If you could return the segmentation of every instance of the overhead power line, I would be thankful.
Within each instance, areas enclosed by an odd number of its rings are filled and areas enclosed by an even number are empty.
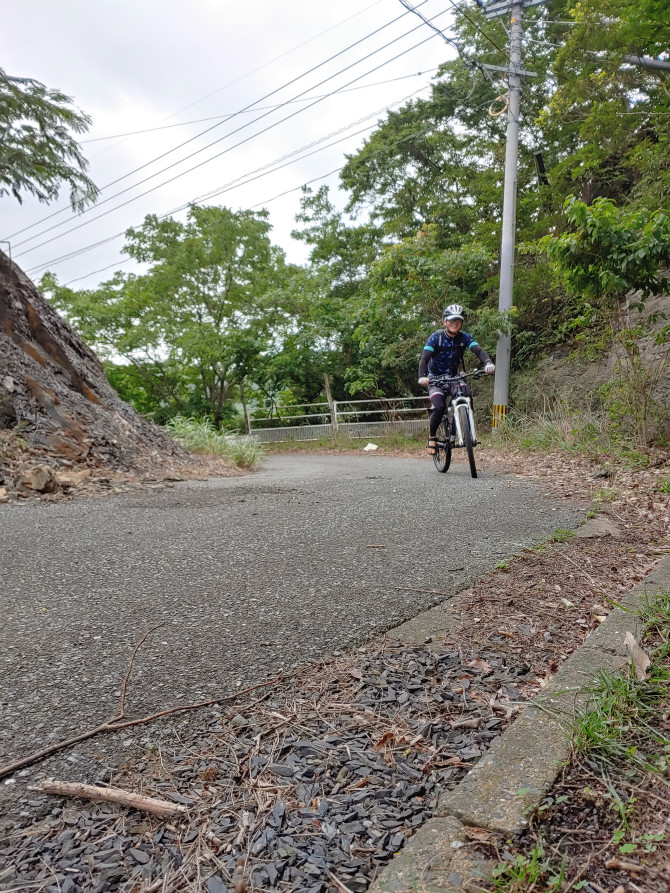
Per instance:
[[[225,114],[184,122],[160,126],[87,140],[80,140],[79,144],[93,143],[108,140],[147,134],[170,129],[216,120],[229,119],[234,113],[225,113]],[[420,71],[410,74],[362,85],[345,90],[340,91],[341,93],[354,92],[399,81],[434,73],[439,68],[433,68],[425,71]],[[297,99],[289,100],[285,103],[264,107],[256,106],[254,110],[258,111],[267,109],[276,110],[285,105],[324,97],[310,96],[303,99]]]
[[[124,231],[72,252],[28,270],[30,274],[45,268],[53,264],[66,261],[74,258],[123,236],[126,231]],[[251,208],[262,207],[292,192],[300,190],[305,186],[318,181],[323,180],[342,170],[342,165],[327,173],[303,182],[270,198],[254,204]],[[120,259],[108,265],[68,281],[66,286],[98,274],[116,266],[121,266],[130,262],[132,258]],[[219,194],[247,184],[258,177],[252,176],[264,169],[257,169],[245,175],[249,179],[239,178],[245,182],[234,181],[216,190],[214,194]],[[158,216],[159,220],[165,219],[195,203],[197,199],[186,204]],[[294,163],[315,154],[324,148],[328,148],[343,140],[338,140],[330,145],[293,159],[290,163]],[[485,107],[491,103],[489,98],[482,103],[473,107],[472,112]],[[406,101],[416,94],[416,92],[392,104],[389,109]],[[367,158],[374,157],[382,151],[387,151],[389,147],[387,144],[384,148],[371,153]],[[282,163],[279,167],[266,171],[265,174],[273,173],[281,167],[288,166]],[[400,145],[403,141],[402,137],[390,145]],[[293,153],[295,155],[309,147],[305,146]],[[449,95],[458,96],[458,93],[444,90]],[[354,126],[361,121],[351,123],[349,127]],[[365,128],[358,133],[364,133],[369,128]],[[369,117],[375,116],[379,112],[374,112]],[[345,139],[358,134],[349,134]],[[209,195],[201,198],[214,197],[211,193]],[[334,134],[329,134],[324,140],[329,138]],[[277,159],[282,162],[285,159]]]
[[[158,216],[160,221],[184,210],[194,204],[198,204],[275,172],[297,161],[302,160],[352,137],[357,136],[369,130],[371,125],[334,141],[311,152],[307,150],[367,120],[378,116],[381,112],[403,103],[412,97],[416,92],[382,109],[378,109],[366,116],[350,124],[263,166],[255,169],[205,194],[195,198]],[[123,236],[127,230],[124,229],[114,235],[32,267],[27,272],[31,275],[58,263],[74,258]]]
[[[287,159],[303,152],[322,142],[351,128],[369,118],[378,116],[381,112],[386,111],[404,103],[421,91],[416,91],[389,105],[376,110],[368,115],[348,125],[294,151],[283,157],[250,172],[208,193],[191,199],[187,202],[158,216],[158,219],[164,219],[187,208],[191,205],[196,204],[253,181],[261,176],[271,173],[288,165],[280,163]],[[89,245],[36,265],[27,270],[28,274],[33,275],[55,264],[74,258],[123,236],[127,230],[126,229]],[[357,133],[349,134],[342,139],[338,140],[323,148],[328,148],[346,139],[364,132],[370,128],[365,128]],[[294,160],[303,160],[316,152],[310,152]]]
[[[320,99],[315,100],[305,107],[297,110],[261,130],[172,177],[114,207],[79,224],[18,254],[17,257],[24,256],[47,244],[83,227],[160,188],[246,143],[273,128],[308,110],[329,97],[412,51],[432,39],[433,35],[406,49],[346,83],[341,87]],[[131,190],[164,172],[184,162],[252,124],[268,116],[269,111],[250,122],[223,136],[179,161],[172,164],[139,182],[104,200],[99,206]],[[336,73],[321,81],[318,86],[340,75],[390,46],[418,29],[414,28],[404,34],[365,56]],[[19,245],[45,234],[59,225],[47,229],[23,242]]]
[[[175,112],[168,116],[168,118],[173,117],[181,112],[193,107],[252,75],[255,74],[296,51],[308,45],[315,40],[336,29],[342,25],[367,12],[371,9],[380,4],[383,0],[376,0],[373,3],[343,19],[334,25],[327,28],[297,45],[238,77],[220,87],[215,90],[208,93],[196,100],[182,107]]]
[[[485,31],[481,27],[476,21],[469,16],[465,10],[458,6],[454,0],[449,0],[449,1],[456,11],[460,13],[463,17],[473,25],[478,32],[496,48],[499,52],[503,53],[505,52],[491,36]]]
[[[432,21],[428,19],[419,11],[418,7],[414,7],[408,0],[399,0],[402,6],[408,11],[418,16],[424,24],[430,28],[447,43],[455,48],[462,60],[467,64],[471,64],[466,59],[458,43],[452,38],[448,36],[440,29],[435,26]]]
[[[234,113],[227,120],[235,117],[245,112],[295,83],[372,37],[394,24],[404,17],[407,13],[402,14],[383,25],[341,50],[278,87]],[[180,143],[176,146],[153,158],[123,175],[107,183],[99,189],[101,193],[118,183],[184,147],[215,129],[225,122],[219,121],[190,138]],[[7,238],[11,240],[16,236],[60,214],[70,210],[69,207],[58,210],[47,215],[34,223],[11,234]],[[92,209],[90,208],[81,213],[85,214]],[[30,238],[37,238],[42,232]],[[103,202],[98,202],[96,207],[100,206]]]

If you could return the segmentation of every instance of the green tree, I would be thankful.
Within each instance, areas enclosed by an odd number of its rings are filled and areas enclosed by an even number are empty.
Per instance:
[[[563,14],[574,18],[575,26],[567,31],[554,65],[557,87],[541,116],[541,124],[557,149],[557,163],[551,178],[564,197],[575,192],[588,205],[600,196],[655,207],[663,207],[670,198],[670,94],[667,87],[668,72],[626,63],[625,56],[656,56],[667,52],[670,41],[670,9],[667,0],[581,0],[567,4]]]
[[[93,291],[75,291],[59,286],[53,276],[44,277],[41,286],[87,340],[109,357],[120,356],[133,364],[150,387],[148,393],[157,392],[172,412],[207,414],[218,425],[226,413],[226,404],[271,345],[272,321],[278,310],[265,297],[281,278],[285,267],[283,253],[270,243],[267,213],[193,206],[185,223],[149,215],[141,228],[128,230],[125,253],[150,267],[144,275],[119,274]]]
[[[572,197],[566,203],[566,214],[572,230],[557,237],[547,237],[539,243],[547,252],[555,274],[565,286],[569,295],[576,299],[578,309],[567,323],[572,332],[583,331],[595,322],[609,322],[613,344],[620,349],[623,361],[620,365],[620,381],[610,382],[603,392],[619,428],[632,425],[638,446],[645,448],[648,442],[649,422],[654,406],[654,389],[666,360],[666,355],[662,354],[659,362],[648,362],[639,343],[651,333],[644,324],[631,322],[631,308],[642,309],[646,297],[662,290],[668,282],[667,268],[670,263],[670,216],[662,212],[630,208],[620,209],[610,199],[598,198],[590,207]],[[667,343],[670,338],[669,326],[655,334],[656,344]]]
[[[595,306],[616,312],[621,311],[623,302],[630,291],[640,291],[643,297],[661,289],[668,278],[661,270],[670,263],[670,216],[664,212],[630,208],[620,209],[611,199],[597,198],[590,207],[571,196],[566,202],[565,209],[571,230],[557,237],[547,236],[540,243],[547,253],[555,271],[571,294],[586,299],[585,310]]]
[[[492,259],[482,247],[475,245],[451,250],[440,246],[437,224],[425,225],[416,235],[387,248],[371,269],[369,289],[359,296],[354,337],[358,346],[358,361],[347,370],[348,389],[372,394],[395,393],[411,393],[416,385],[418,359],[425,339],[441,318],[443,308],[450,303],[461,303],[474,310],[481,307],[487,293],[486,286]],[[469,316],[469,330],[476,322],[476,314]]]
[[[327,186],[314,192],[305,188],[301,201],[301,210],[296,219],[301,226],[292,233],[293,237],[306,243],[311,249],[309,263],[294,280],[289,293],[294,315],[294,333],[288,340],[298,356],[309,350],[312,355],[312,362],[299,368],[311,370],[309,382],[303,380],[303,392],[313,400],[323,394],[323,374],[328,373],[331,378],[333,394],[336,399],[343,399],[347,394],[345,379],[348,370],[357,365],[358,345],[354,337],[356,313],[360,296],[367,292],[370,267],[382,250],[383,236],[378,227],[369,223],[355,224],[348,220],[346,214],[337,211],[330,199]],[[282,357],[280,361],[285,364],[287,357]]]
[[[90,117],[73,107],[71,98],[57,90],[49,89],[35,79],[10,77],[0,68],[0,196],[11,194],[21,203],[24,192],[32,195],[42,202],[49,202],[57,197],[63,182],[70,186],[70,199],[73,209],[80,210],[97,199],[98,189],[86,174],[88,164],[71,133],[79,134],[87,131],[91,122]]]
[[[349,156],[340,179],[350,193],[349,212],[367,211],[388,237],[409,238],[426,223],[437,224],[441,246],[453,248],[476,241],[493,253],[499,250],[504,167],[506,117],[503,113],[507,87],[502,77],[475,66],[474,61],[501,66],[506,64],[506,36],[501,20],[488,21],[475,9],[455,14],[454,35],[463,55],[441,66],[427,99],[410,100],[402,109],[390,113],[359,151]],[[563,197],[556,203],[552,189],[538,182],[534,155],[546,142],[536,120],[555,88],[549,73],[557,51],[551,44],[553,26],[547,26],[539,32],[549,42],[532,40],[524,48],[524,65],[539,75],[524,80],[519,152],[518,217],[522,238],[534,238],[544,233],[553,223]],[[528,21],[538,22],[545,13],[541,11],[528,11]]]

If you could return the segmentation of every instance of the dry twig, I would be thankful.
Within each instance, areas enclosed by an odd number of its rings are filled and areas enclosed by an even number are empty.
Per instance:
[[[136,646],[130,659],[128,669],[123,679],[119,712],[114,716],[95,727],[70,738],[62,740],[13,762],[0,767],[0,778],[11,774],[16,771],[75,744],[93,737],[104,732],[111,732],[149,723],[164,716],[197,709],[236,699],[242,695],[258,689],[276,684],[279,679],[284,678],[283,672],[271,679],[247,688],[228,696],[218,697],[209,700],[167,709],[141,718],[120,722],[125,716],[125,698],[126,690],[135,657],[139,648],[153,631],[164,624],[160,623],[144,634]]]
[[[186,813],[186,807],[168,801],[143,796],[135,793],[112,787],[103,787],[79,783],[64,782],[51,779],[42,779],[39,785],[28,786],[28,790],[93,800],[109,802],[123,805],[156,815],[162,818],[173,815]]]

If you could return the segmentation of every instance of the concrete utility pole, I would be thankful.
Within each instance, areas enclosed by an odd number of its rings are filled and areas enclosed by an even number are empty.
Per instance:
[[[521,80],[522,76],[536,76],[533,72],[524,71],[521,67],[522,35],[522,16],[524,6],[536,6],[546,0],[514,0],[511,4],[497,0],[491,0],[482,7],[486,19],[498,18],[509,11],[511,17],[509,34],[510,48],[509,68],[503,69],[507,72],[509,89],[508,102],[500,267],[499,310],[503,312],[511,310],[513,302],[514,264],[516,228],[516,208]],[[508,406],[511,351],[511,335],[501,333],[497,341],[492,424],[494,432],[505,417]],[[500,67],[484,65],[484,67],[501,71]]]
[[[512,310],[513,302],[514,262],[516,226],[516,202],[518,171],[518,145],[521,81],[520,73],[522,32],[522,2],[514,2],[511,7],[509,89],[509,99],[507,125],[502,226],[500,265],[499,312]],[[511,338],[509,334],[501,333],[497,341],[492,423],[494,431],[505,418],[508,403],[511,353]]]

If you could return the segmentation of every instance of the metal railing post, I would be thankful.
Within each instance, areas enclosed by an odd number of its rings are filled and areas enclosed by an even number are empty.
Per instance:
[[[337,409],[338,401],[333,400],[331,406],[331,422],[333,433],[336,434],[338,433],[338,420]]]

